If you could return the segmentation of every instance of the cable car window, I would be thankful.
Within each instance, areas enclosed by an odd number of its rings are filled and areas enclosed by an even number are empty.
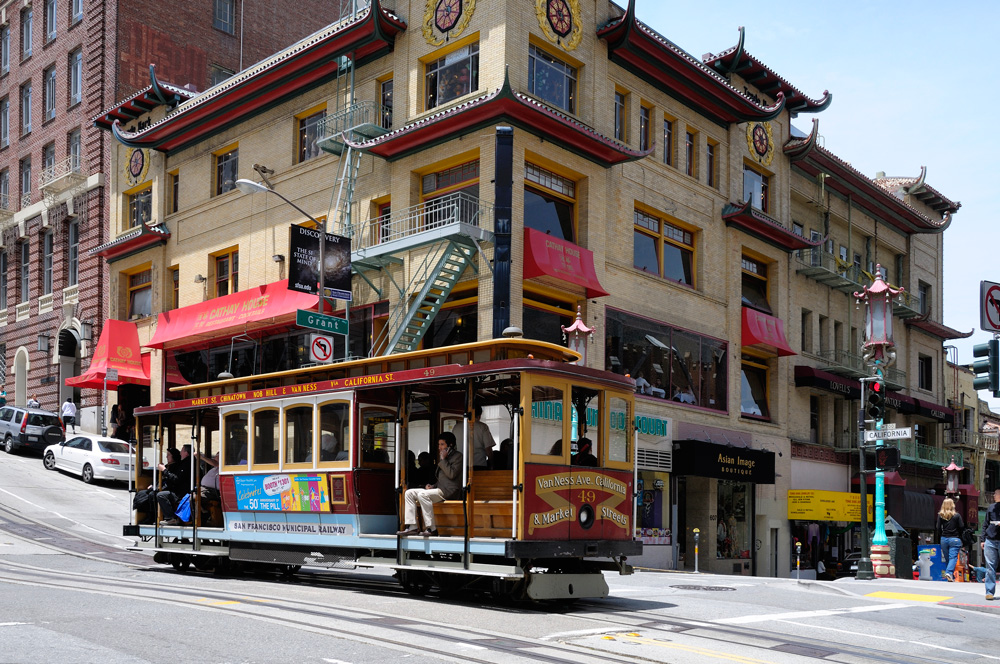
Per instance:
[[[313,408],[310,404],[290,407],[285,410],[285,463],[302,463],[311,462],[313,458]]]
[[[223,464],[230,466],[246,466],[248,462],[248,414],[244,412],[234,412],[226,415],[224,419],[225,441]]]
[[[319,461],[346,461],[348,457],[348,450],[350,438],[349,424],[350,420],[350,404],[346,402],[333,402],[320,405],[320,440]]]
[[[254,433],[253,444],[253,465],[264,464],[277,464],[279,460],[280,430],[279,425],[279,413],[276,409],[257,410],[253,414]]]
[[[395,452],[395,424],[396,416],[394,411],[373,408],[364,410],[362,414],[361,449],[363,462],[391,463]]]
[[[630,420],[629,404],[625,399],[618,397],[612,397],[607,400],[609,404],[608,413],[608,461],[627,462],[629,459],[629,429],[628,424]]]
[[[563,389],[544,385],[536,385],[532,387],[531,424],[530,437],[532,454],[562,456],[568,446],[563,446],[563,402],[564,394]]]

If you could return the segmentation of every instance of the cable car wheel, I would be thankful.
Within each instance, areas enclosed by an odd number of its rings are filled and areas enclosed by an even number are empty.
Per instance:
[[[400,570],[398,573],[398,579],[404,590],[411,595],[422,596],[426,595],[432,587],[431,578],[424,572],[418,571]]]

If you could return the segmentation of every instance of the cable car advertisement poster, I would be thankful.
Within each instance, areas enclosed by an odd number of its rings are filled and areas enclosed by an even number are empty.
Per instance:
[[[301,512],[330,512],[330,498],[325,476],[313,474],[293,474],[291,475],[250,475],[234,477],[237,500],[237,510],[242,511]]]
[[[289,239],[290,254],[288,270],[288,289],[318,296],[320,239],[320,230],[292,224]],[[351,282],[351,239],[327,233],[324,259],[325,267],[325,277],[324,282],[328,297],[346,301],[352,301]]]
[[[525,521],[523,531],[527,539],[594,539],[617,540],[632,538],[632,490],[633,476],[630,472],[601,469],[573,468],[536,464],[530,464],[525,466],[524,517]]]

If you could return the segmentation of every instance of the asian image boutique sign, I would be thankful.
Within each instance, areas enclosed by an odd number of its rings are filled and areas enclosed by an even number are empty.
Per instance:
[[[290,249],[288,289],[313,295],[318,295],[319,269],[319,245],[320,231],[293,224],[290,228],[289,245]],[[351,282],[351,239],[327,233],[324,258],[325,268],[324,285],[328,292],[329,297],[346,301],[352,301]]]
[[[775,455],[771,451],[711,443],[695,440],[682,440],[674,442],[673,471],[676,474],[742,481],[763,484],[773,484],[775,480]]]

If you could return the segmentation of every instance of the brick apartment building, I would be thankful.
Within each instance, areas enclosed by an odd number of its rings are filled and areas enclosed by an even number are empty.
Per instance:
[[[111,263],[110,314],[136,322],[141,344],[150,350],[150,401],[170,399],[170,386],[299,367],[309,362],[309,331],[295,326],[295,310],[316,304],[287,288],[291,258],[289,226],[326,220],[330,231],[351,239],[353,282],[346,344],[337,336],[335,357],[381,354],[489,338],[511,324],[528,336],[558,343],[578,312],[596,330],[586,364],[635,377],[643,500],[638,533],[646,544],[645,564],[693,569],[694,528],[701,530],[702,571],[788,576],[793,538],[816,542],[815,556],[842,553],[858,543],[849,521],[816,517],[817,495],[803,496],[805,516],[790,515],[790,490],[850,496],[857,463],[849,452],[861,396],[863,321],[853,297],[881,268],[884,279],[907,290],[894,307],[898,359],[888,379],[891,421],[913,426],[918,437],[904,450],[897,513],[929,508],[919,497],[939,479],[954,414],[945,390],[945,340],[961,335],[942,323],[943,235],[960,206],[927,184],[924,172],[901,178],[868,177],[819,143],[815,117],[831,102],[828,94],[808,96],[748,53],[743,42],[699,61],[624,9],[603,0],[549,0],[440,4],[427,0],[374,3],[181,104],[157,103],[134,122],[126,121],[129,99],[121,99],[97,123],[120,143],[112,152],[110,236],[96,251]],[[294,207],[267,193],[243,193],[240,179],[263,180]],[[151,190],[150,219],[135,218],[131,201]],[[134,159],[150,166],[137,180],[122,168]],[[503,413],[486,414],[486,420],[506,438]]]
[[[318,0],[263,2],[228,0],[189,0],[171,4],[144,0],[25,0],[0,4],[0,334],[0,381],[13,403],[22,404],[35,393],[45,408],[54,409],[71,394],[91,414],[100,401],[99,393],[66,386],[64,380],[80,374],[88,365],[107,313],[110,294],[105,261],[91,251],[109,238],[109,177],[111,136],[95,127],[92,119],[120,99],[132,98],[135,118],[153,97],[174,105],[337,18],[338,9]],[[151,87],[150,63],[157,64],[156,75],[177,83],[178,87]],[[138,214],[147,214],[148,200],[136,202]]]

